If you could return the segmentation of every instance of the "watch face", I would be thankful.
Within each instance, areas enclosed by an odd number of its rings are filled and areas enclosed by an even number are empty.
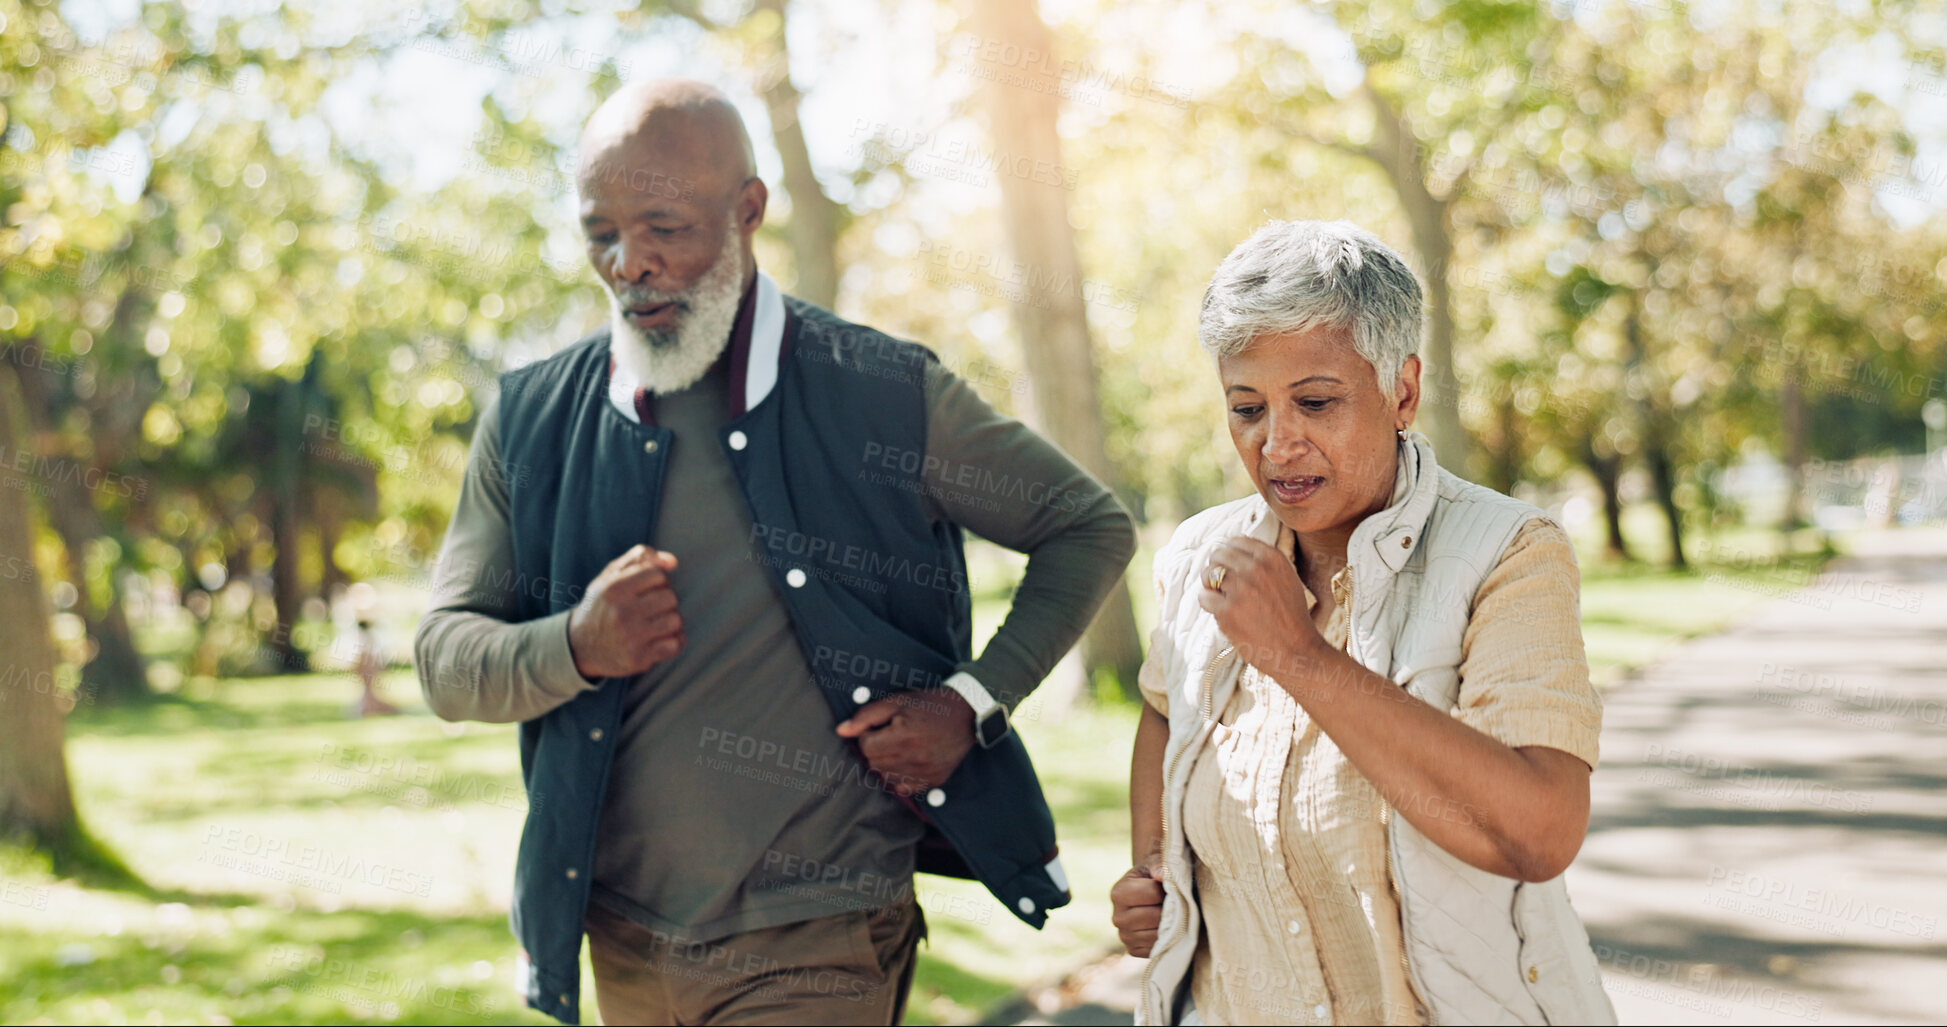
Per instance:
[[[1008,729],[1008,717],[1004,707],[998,707],[976,723],[976,734],[979,744],[984,748],[990,748],[1004,737]]]

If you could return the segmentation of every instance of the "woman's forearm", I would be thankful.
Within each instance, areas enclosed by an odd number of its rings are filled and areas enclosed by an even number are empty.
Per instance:
[[[1341,651],[1318,647],[1311,656],[1274,661],[1273,678],[1300,702],[1331,740],[1407,821],[1452,855],[1484,871],[1535,882],[1558,876],[1575,856],[1587,831],[1589,766],[1570,754],[1546,747],[1510,747],[1411,696],[1396,683],[1365,668]]]
[[[1131,759],[1130,794],[1132,865],[1141,867],[1159,863],[1164,841],[1162,814],[1163,790],[1163,762],[1169,734],[1168,720],[1147,703],[1143,703]]]

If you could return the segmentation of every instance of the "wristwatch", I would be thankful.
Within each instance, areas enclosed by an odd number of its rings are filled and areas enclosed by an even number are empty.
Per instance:
[[[977,679],[964,671],[956,673],[945,680],[944,685],[961,695],[973,709],[975,737],[982,748],[991,748],[1002,740],[1009,731],[1008,709],[993,698]]]

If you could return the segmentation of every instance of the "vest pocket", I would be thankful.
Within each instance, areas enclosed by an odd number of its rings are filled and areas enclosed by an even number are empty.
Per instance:
[[[1396,664],[1394,680],[1410,694],[1444,711],[1449,710],[1457,703],[1460,683],[1458,669],[1462,656],[1462,650],[1456,646],[1435,648],[1408,654],[1406,660]]]
[[[1564,882],[1561,878],[1539,883],[1522,882],[1516,885],[1513,906],[1515,924],[1520,940],[1517,970],[1520,982],[1549,1023],[1614,1024],[1614,1012],[1601,985],[1599,968],[1585,930],[1569,903]]]

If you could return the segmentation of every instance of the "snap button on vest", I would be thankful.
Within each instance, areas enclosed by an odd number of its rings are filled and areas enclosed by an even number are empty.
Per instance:
[[[731,432],[727,439],[728,443],[731,449],[738,451],[742,451],[746,448],[748,441],[747,437],[743,431],[740,430]]]
[[[929,805],[936,807],[942,806],[946,800],[946,796],[943,790],[939,788],[933,788],[926,795],[926,800]]]
[[[867,686],[861,685],[856,688],[852,694],[853,701],[857,704],[862,705],[868,702],[872,696],[870,690]]]
[[[651,439],[644,442],[644,449],[645,453],[653,454],[657,452],[659,445],[657,440]]]
[[[807,578],[805,573],[802,569],[796,568],[791,568],[786,575],[786,580],[789,586],[795,588],[801,588],[806,582]]]

